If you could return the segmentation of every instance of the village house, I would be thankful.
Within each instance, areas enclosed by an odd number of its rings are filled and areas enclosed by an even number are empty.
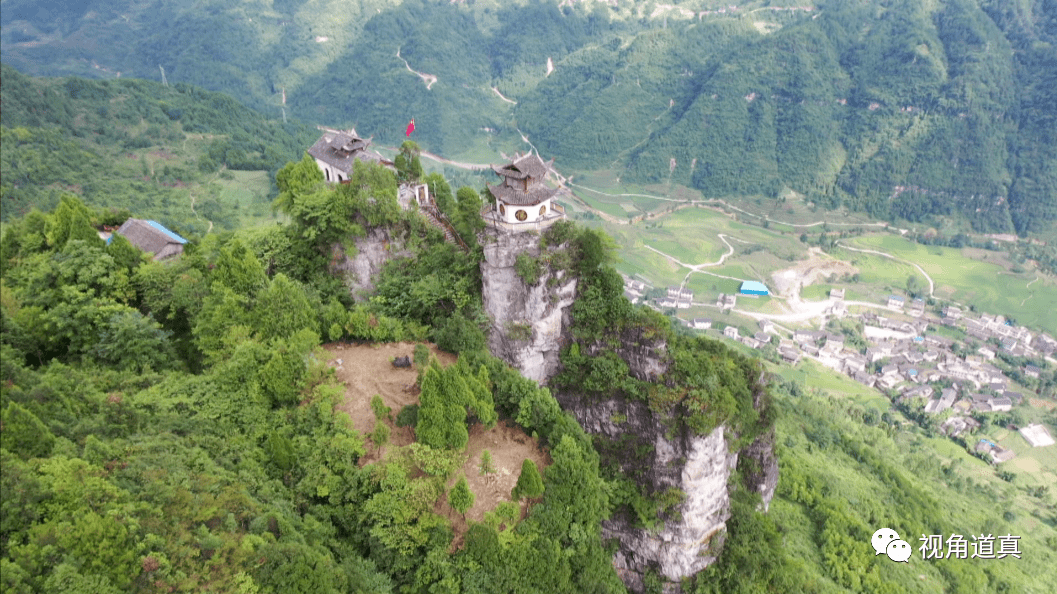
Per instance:
[[[815,343],[821,336],[821,332],[799,329],[794,332],[794,340],[797,342],[802,344],[807,343]]]
[[[962,310],[958,307],[949,305],[943,308],[943,317],[946,319],[957,320],[962,317]]]
[[[1026,364],[1023,369],[1024,375],[1029,378],[1038,379],[1040,375],[1040,369],[1034,365],[1030,364]]]
[[[915,298],[911,303],[907,310],[908,314],[914,317],[919,317],[924,313],[925,302],[919,298]]]
[[[917,387],[908,388],[903,390],[900,400],[907,400],[915,398],[929,398],[933,393],[933,389],[928,386],[915,386]]]
[[[985,454],[989,454],[992,459],[992,463],[997,464],[1007,461],[1016,456],[1013,450],[1000,447],[996,444],[985,439],[980,439],[974,449],[978,453]]]
[[[856,373],[864,371],[866,366],[866,359],[859,355],[852,355],[844,359],[845,373],[852,375]]]
[[[153,260],[159,261],[171,258],[182,253],[187,240],[168,229],[156,221],[130,218],[123,223],[115,232],[123,237],[138,249],[153,255]],[[111,243],[109,238],[106,243]]]
[[[729,295],[720,293],[718,296],[717,301],[717,307],[725,309],[730,309],[736,306],[736,296],[732,294]]]
[[[992,411],[997,412],[1011,411],[1013,403],[1011,399],[1003,397],[997,397],[991,399],[989,402]]]
[[[760,343],[761,346],[765,344],[769,344],[771,340],[772,336],[770,334],[761,331],[754,334],[753,338]]]
[[[844,343],[844,338],[841,334],[828,333],[826,336],[826,341],[823,349],[829,352],[836,353],[843,349]]]
[[[745,336],[740,339],[743,344],[744,344],[750,348],[755,349],[759,348],[760,344],[758,340],[751,336]]]
[[[723,331],[723,336],[737,340],[739,337],[739,332],[737,327],[731,326],[726,326]]]
[[[874,387],[877,381],[876,377],[867,373],[864,371],[859,371],[854,374],[853,377],[856,381],[869,387]]]
[[[774,325],[772,321],[767,319],[762,319],[759,323],[761,330],[766,333],[774,333]]]
[[[952,406],[957,397],[957,391],[951,388],[944,388],[939,398],[930,400],[926,405],[925,412],[931,414],[935,414],[944,411]]]
[[[794,349],[788,348],[780,348],[779,353],[783,360],[788,363],[792,365],[796,365],[800,361],[801,357],[800,353]]]
[[[627,289],[626,288],[623,292],[624,297],[632,304],[637,304],[640,299],[640,295],[637,294]]]
[[[830,291],[829,296],[831,299],[838,300],[843,300],[845,297],[845,289],[832,288]]]
[[[895,310],[902,310],[904,306],[905,302],[905,298],[901,296],[895,295],[890,295],[887,300],[887,308]]]
[[[691,320],[690,327],[695,329],[704,330],[711,328],[712,322],[710,319],[704,318],[695,318]]]
[[[497,202],[482,213],[482,217],[495,228],[513,231],[534,230],[538,231],[556,222],[565,218],[565,209],[553,201],[559,189],[548,187],[545,183],[545,178],[552,168],[554,161],[544,162],[537,154],[529,152],[523,155],[515,154],[514,159],[508,164],[501,166],[492,165],[492,169],[502,180],[500,184],[486,186]]]
[[[948,419],[941,425],[941,430],[947,435],[951,437],[955,437],[963,433],[974,431],[980,427],[980,423],[970,417],[955,416]]]

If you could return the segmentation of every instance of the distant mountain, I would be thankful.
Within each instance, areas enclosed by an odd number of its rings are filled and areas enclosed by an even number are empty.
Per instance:
[[[493,153],[529,141],[565,169],[611,168],[629,182],[671,181],[695,187],[709,197],[744,194],[774,197],[793,191],[825,207],[843,206],[879,217],[926,221],[938,215],[963,215],[977,231],[1040,232],[1057,222],[1057,6],[1052,0],[950,0],[926,6],[912,0],[747,3],[723,6],[702,0],[557,3],[553,0],[452,2],[442,1],[320,0],[312,3],[212,0],[192,3],[133,0],[75,5],[6,0],[0,24],[4,61],[32,73],[162,78],[227,92],[254,108],[333,126],[351,126],[383,143],[399,142],[408,119],[416,117],[416,138],[429,150],[451,154],[489,147]]]
[[[5,221],[34,209],[51,210],[65,191],[77,194],[90,206],[124,209],[140,218],[155,218],[187,232],[205,233],[214,224],[219,228],[233,228],[267,210],[272,180],[260,178],[252,189],[234,178],[231,170],[274,172],[290,161],[298,160],[319,132],[301,122],[271,119],[226,96],[182,83],[167,86],[151,81],[128,79],[99,81],[73,77],[54,79],[29,77],[4,64],[0,89],[0,134],[0,203]],[[236,204],[230,196],[256,194],[255,200]]]

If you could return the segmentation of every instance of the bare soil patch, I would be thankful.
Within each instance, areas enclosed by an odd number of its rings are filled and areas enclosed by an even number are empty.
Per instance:
[[[1029,401],[1032,407],[1050,410],[1057,407],[1057,403],[1047,400],[1031,397]]]
[[[336,408],[349,416],[355,429],[366,437],[374,428],[375,419],[369,402],[374,394],[380,395],[385,405],[391,408],[394,419],[403,407],[412,404],[419,404],[418,391],[415,385],[417,371],[412,368],[394,368],[390,360],[400,356],[412,356],[416,342],[362,344],[330,343],[322,347],[331,355],[328,363],[335,368],[336,377],[346,385],[346,397]],[[389,443],[396,446],[409,445],[413,440],[411,427],[399,428],[389,421],[391,432]],[[439,350],[433,345],[429,345],[432,354],[445,366],[456,362],[456,356]],[[368,454],[360,463],[364,464],[378,459],[378,452],[374,452],[373,445],[368,444]]]
[[[509,421],[503,420],[489,431],[480,425],[470,427],[470,437],[466,451],[467,459],[460,471],[466,476],[469,488],[476,496],[474,504],[467,512],[465,519],[448,505],[446,493],[438,502],[433,511],[448,518],[455,534],[453,547],[458,548],[468,527],[468,521],[482,522],[485,513],[492,510],[502,501],[510,501],[511,492],[517,482],[524,459],[532,459],[541,472],[552,462],[549,453],[521,429]],[[486,449],[491,452],[494,472],[485,474],[480,472],[481,453]],[[459,478],[457,474],[448,481],[447,488],[451,489]],[[522,517],[527,511],[528,505],[521,503]]]
[[[417,371],[412,368],[394,368],[390,362],[395,357],[412,355],[416,343],[360,344],[334,343],[323,345],[337,378],[345,384],[345,399],[336,408],[349,416],[355,429],[364,436],[368,453],[361,460],[361,466],[383,458],[388,447],[406,446],[415,441],[410,427],[399,428],[392,422],[387,422],[391,429],[389,445],[380,451],[365,438],[374,429],[375,419],[369,403],[374,394],[380,395],[385,405],[391,408],[393,419],[405,405],[419,404],[419,391],[415,385]],[[510,501],[510,493],[516,484],[524,459],[532,459],[541,471],[551,463],[550,455],[529,435],[509,421],[500,421],[491,431],[476,423],[469,428],[469,441],[465,452],[466,458],[461,470],[476,498],[465,519],[448,505],[446,494],[439,499],[433,511],[448,518],[456,535],[454,546],[461,546],[462,536],[468,527],[467,520],[481,522],[485,513],[494,509],[500,501]],[[443,366],[456,362],[456,356],[439,350],[430,344],[429,349]],[[480,472],[481,453],[486,449],[491,452],[494,472],[484,474]],[[446,484],[449,490],[460,477],[457,472]]]
[[[772,279],[777,293],[783,297],[790,298],[798,294],[801,287],[810,285],[833,274],[839,275],[859,273],[857,268],[847,262],[829,257],[817,247],[809,248],[809,256],[807,260],[799,262],[793,267],[778,271],[772,274]]]

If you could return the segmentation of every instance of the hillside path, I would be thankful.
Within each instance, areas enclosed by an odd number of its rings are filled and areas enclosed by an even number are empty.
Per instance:
[[[878,255],[900,262],[911,265],[918,269],[925,277],[929,284],[929,295],[930,297],[934,296],[934,283],[932,278],[924,270],[921,266],[915,263],[900,259],[890,254],[881,251],[855,248],[850,247],[843,243],[838,241],[837,245],[845,249],[853,251]]]
[[[426,84],[427,90],[431,90],[431,86],[439,80],[435,75],[418,72],[412,69],[406,59],[402,58],[400,54],[400,50],[399,46],[395,55],[403,61],[404,61],[407,70],[420,77]]]

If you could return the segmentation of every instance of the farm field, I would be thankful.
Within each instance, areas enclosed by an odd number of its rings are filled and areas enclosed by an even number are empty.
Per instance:
[[[766,364],[770,371],[788,380],[800,381],[807,388],[820,390],[827,395],[847,398],[860,405],[873,407],[882,413],[890,409],[890,401],[878,391],[858,383],[849,377],[826,367],[809,358],[805,358],[795,367],[783,364],[779,365],[770,363]]]
[[[997,264],[986,262],[964,255],[981,252],[915,244],[903,238],[890,235],[876,235],[847,240],[848,245],[886,252],[896,257],[919,264],[935,281],[937,297],[975,306],[977,310],[1011,317],[1021,324],[1053,333],[1057,331],[1057,318],[1051,314],[1057,301],[1057,281],[1032,272],[1016,274]],[[886,259],[887,265],[873,261],[872,256],[864,261],[869,262],[870,274],[889,279],[894,286],[904,286],[912,267]],[[844,257],[855,259],[866,254],[844,251]],[[864,269],[863,282],[872,282]],[[887,274],[880,272],[886,269],[892,271]],[[897,281],[903,271],[902,282]]]

